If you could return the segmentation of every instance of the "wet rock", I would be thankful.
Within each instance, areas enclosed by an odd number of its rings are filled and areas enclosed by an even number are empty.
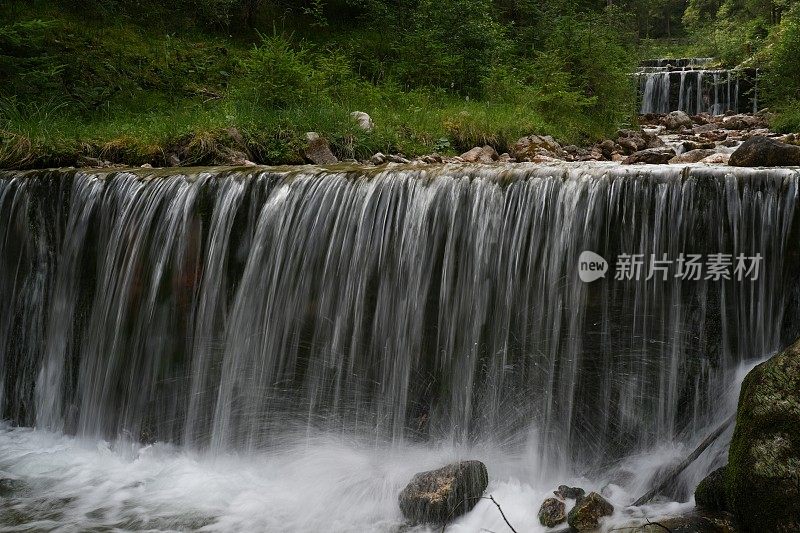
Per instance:
[[[712,149],[695,149],[674,157],[669,162],[670,164],[691,163],[699,162],[708,157],[713,155],[717,152]]]
[[[710,511],[724,511],[728,510],[726,490],[726,479],[727,467],[722,467],[709,474],[698,486],[695,491],[695,499],[697,506]]]
[[[695,140],[685,140],[680,144],[681,152],[687,152],[695,150],[706,149],[712,149],[716,146],[714,142],[709,141],[699,142]]]
[[[730,166],[751,167],[762,166],[766,167],[783,166],[795,166],[800,165],[800,147],[783,143],[777,140],[762,136],[754,136],[742,144],[732,155],[729,162]]]
[[[435,164],[442,163],[443,159],[441,155],[437,154],[432,154],[421,157],[422,161],[428,164]]]
[[[676,131],[691,128],[693,127],[692,119],[685,112],[679,111],[673,111],[666,116],[664,120],[668,130]]]
[[[707,157],[700,161],[701,163],[710,164],[723,164],[727,165],[730,159],[731,154],[723,153],[717,153]]]
[[[0,498],[5,498],[12,497],[16,494],[24,490],[25,486],[23,482],[19,480],[15,479],[6,478],[2,478],[0,481]]]
[[[399,506],[404,516],[413,524],[442,524],[468,512],[477,504],[488,484],[488,473],[485,465],[479,461],[465,461],[448,465],[440,469],[416,474],[399,495]]]
[[[597,529],[600,525],[600,520],[604,517],[613,515],[614,509],[613,505],[606,500],[599,494],[595,492],[591,493],[576,503],[575,507],[568,513],[568,522],[571,527],[578,531],[589,531]]]
[[[743,382],[738,405],[735,431],[730,445],[728,469],[725,478],[728,505],[745,531],[764,531],[783,533],[800,531],[800,419],[800,341],[796,341],[792,346],[752,370]]]
[[[499,159],[499,155],[493,147],[487,145],[482,147],[476,147],[463,154],[460,156],[465,162],[474,163],[491,163]]]
[[[565,499],[570,499],[579,500],[583,498],[586,494],[584,489],[577,487],[571,487],[564,485],[560,485],[554,493],[558,498]]]
[[[147,169],[151,169],[154,167],[151,164],[147,163],[146,163],[142,165],[141,164],[140,168]]]
[[[314,164],[322,165],[335,164],[338,160],[331,150],[328,141],[315,132],[308,132],[306,135],[306,145],[303,151],[303,154],[306,160]]]
[[[513,158],[511,157],[509,153],[504,153],[499,156],[498,162],[503,163],[509,163],[513,161]]]
[[[170,153],[167,157],[166,161],[168,166],[173,167],[177,167],[181,165],[181,161],[177,154],[173,153]]]
[[[670,149],[647,149],[634,153],[622,161],[622,164],[628,165],[637,164],[667,164],[676,155],[674,150]]]
[[[672,533],[739,533],[732,515],[725,513],[696,512],[683,516],[654,520],[649,524],[644,520],[614,529],[615,533],[664,533],[668,531]]]
[[[387,162],[386,157],[383,153],[379,152],[378,152],[371,157],[369,161],[371,164],[376,165],[376,166],[381,165]]]
[[[368,132],[371,132],[374,128],[374,124],[371,118],[367,113],[359,111],[355,111],[350,113],[350,117],[355,120],[361,130]]]
[[[566,521],[567,517],[566,512],[566,506],[564,502],[556,498],[547,498],[542,504],[539,511],[538,516],[540,523],[544,526],[550,528],[554,527]]]
[[[550,136],[531,135],[518,140],[508,153],[518,161],[530,161],[539,154],[548,157],[563,157],[565,154],[560,144]]]

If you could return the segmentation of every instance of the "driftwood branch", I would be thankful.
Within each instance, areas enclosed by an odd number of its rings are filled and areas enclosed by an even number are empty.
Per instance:
[[[477,500],[483,499],[492,501],[499,511],[503,519],[507,525],[513,533],[518,533],[517,531],[511,524],[506,517],[501,507],[491,494],[488,498],[484,496],[464,499],[461,503]],[[447,526],[448,526],[453,513],[456,509],[454,508],[447,520],[442,526],[441,532],[444,533]]]
[[[634,502],[633,506],[637,507],[645,504],[651,500],[662,490],[679,475],[693,462],[715,441],[722,435],[735,420],[735,416],[732,416],[722,424],[700,443],[700,444],[690,455],[679,464],[669,470],[661,480],[648,492]]]

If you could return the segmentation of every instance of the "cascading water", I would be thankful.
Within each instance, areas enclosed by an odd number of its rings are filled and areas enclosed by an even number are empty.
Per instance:
[[[733,411],[742,366],[774,352],[797,333],[799,254],[796,209],[800,171],[732,169],[694,166],[634,167],[599,165],[450,166],[380,170],[264,169],[174,173],[53,171],[0,175],[0,408],[9,425],[0,429],[0,475],[23,484],[0,510],[0,519],[39,527],[67,523],[77,529],[122,528],[296,531],[392,531],[402,522],[395,496],[414,472],[460,457],[483,459],[490,467],[491,489],[520,531],[539,531],[534,515],[545,492],[570,479],[597,489],[610,482],[611,497],[624,506],[646,488],[658,466],[678,457]],[[616,259],[630,253],[675,261],[683,254],[763,257],[757,280],[714,279],[686,280],[674,274],[615,280]],[[669,496],[683,502],[704,473],[725,459],[721,446],[684,474]],[[606,278],[587,284],[578,279],[581,252],[593,251],[611,262]],[[499,529],[503,525],[492,506],[480,504],[455,530]]]
[[[736,112],[758,112],[757,86],[758,80],[758,71],[754,69],[735,69],[729,70],[708,68],[713,60],[705,58],[697,59],[670,60],[656,60],[643,63],[637,75],[641,99],[640,114],[664,114],[674,111],[683,111],[690,114],[708,113],[718,115],[731,111]]]

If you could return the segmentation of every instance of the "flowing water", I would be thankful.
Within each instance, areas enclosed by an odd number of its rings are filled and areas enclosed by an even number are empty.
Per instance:
[[[319,169],[315,168],[125,172],[44,171],[0,174],[0,412],[6,421],[0,435],[0,529],[278,531],[395,531],[402,523],[396,496],[413,473],[462,458],[478,458],[489,465],[491,491],[518,531],[540,531],[535,512],[548,491],[567,481],[605,492],[618,506],[617,523],[646,512],[651,517],[691,508],[691,490],[705,474],[725,461],[724,441],[708,451],[651,508],[624,511],[662,469],[677,461],[734,410],[738,386],[747,368],[795,338],[800,295],[797,203],[799,171],[716,168],[702,165],[627,167],[611,164],[538,166],[522,165]],[[621,253],[677,261],[681,253],[763,257],[757,277],[689,280],[674,274],[615,280]],[[504,524],[492,503],[481,502],[474,512],[453,524],[453,531],[503,530]],[[609,260],[609,273],[591,284],[579,279],[579,256],[589,250]]]
[[[709,113],[715,115],[721,115],[727,112],[755,112],[759,111],[758,96],[758,71],[754,69],[721,69],[708,67],[714,60],[705,58],[675,60],[656,60],[643,63],[636,75],[641,99],[640,114],[664,114],[674,111],[683,111],[689,114]]]

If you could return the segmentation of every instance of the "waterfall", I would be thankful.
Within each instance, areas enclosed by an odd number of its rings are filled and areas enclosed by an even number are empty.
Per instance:
[[[759,71],[752,69],[739,69],[725,70],[708,68],[713,59],[703,58],[679,60],[656,60],[643,62],[636,74],[639,84],[641,100],[640,110],[642,114],[663,114],[678,110],[695,114],[707,113],[720,115],[729,111],[738,112],[758,112],[757,80]],[[746,107],[740,108],[739,101],[742,95],[748,103]]]
[[[798,170],[596,165],[449,166],[385,169],[322,170],[317,168],[173,171],[45,171],[0,174],[0,406],[3,418],[15,424],[88,438],[170,443],[182,449],[214,454],[257,454],[327,434],[392,447],[412,445],[498,446],[530,455],[534,478],[547,483],[567,475],[598,475],[620,460],[666,443],[691,443],[721,419],[719,397],[735,381],[741,365],[777,350],[795,334],[798,305]],[[758,279],[715,279],[684,280],[674,274],[616,280],[622,256],[664,259],[675,265],[682,254],[763,257]],[[593,284],[580,281],[579,257],[589,250],[609,260],[609,273]]]

